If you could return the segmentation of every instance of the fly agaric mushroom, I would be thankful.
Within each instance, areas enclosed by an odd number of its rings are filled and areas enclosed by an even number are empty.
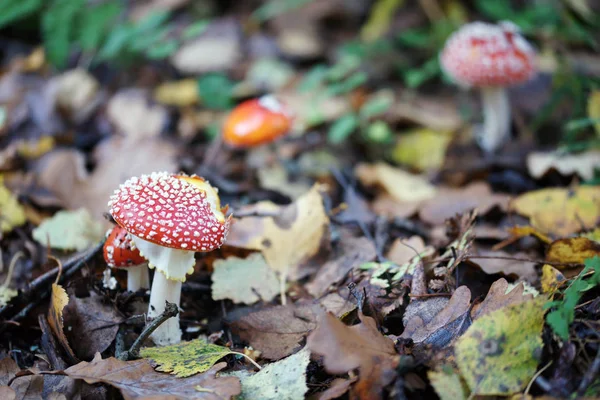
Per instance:
[[[225,122],[223,130],[223,140],[227,145],[238,148],[252,147],[272,142],[285,134],[290,130],[292,123],[292,115],[285,105],[272,95],[266,95],[259,98],[246,101],[240,104],[230,113]]]
[[[136,248],[148,261],[150,268],[156,268],[151,292],[148,316],[155,317],[163,312],[167,301],[180,305],[181,285],[187,274],[192,274],[195,263],[194,252],[210,252],[222,245],[228,232],[231,216],[225,217],[227,207],[221,208],[217,190],[201,177],[172,174],[165,172],[131,178],[119,187],[111,197],[109,202],[110,212],[116,222],[128,231]],[[177,344],[181,339],[178,317],[173,317],[158,327],[152,334],[152,338],[157,345]]]
[[[235,107],[225,120],[222,134],[215,139],[207,151],[202,166],[206,167],[213,163],[223,143],[232,148],[250,148],[273,142],[291,130],[293,115],[286,105],[281,102],[273,95],[265,95],[259,98],[248,100]]]
[[[147,264],[146,260],[140,255],[139,251],[131,246],[131,237],[125,229],[117,225],[110,230],[107,236],[103,249],[104,258],[108,266],[112,268],[122,268],[127,270],[128,277],[127,284],[127,289],[133,293],[143,288],[149,288],[149,281]]]
[[[458,84],[467,87],[476,87],[481,90],[483,103],[484,124],[481,130],[476,131],[476,137],[481,148],[487,152],[495,152],[510,135],[510,107],[506,87],[528,81],[537,71],[535,64],[535,50],[521,35],[517,26],[510,22],[502,22],[497,25],[481,22],[474,22],[465,25],[449,37],[441,54],[440,59],[443,70]]]

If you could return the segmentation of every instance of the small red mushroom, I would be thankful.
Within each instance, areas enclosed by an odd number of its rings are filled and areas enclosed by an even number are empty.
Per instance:
[[[129,233],[135,246],[143,257],[147,259],[150,268],[157,268],[152,285],[148,317],[155,317],[163,312],[167,301],[180,305],[181,285],[187,274],[192,274],[195,263],[194,252],[210,252],[222,245],[228,232],[231,216],[225,217],[227,207],[221,208],[217,190],[201,177],[172,174],[165,172],[131,178],[119,187],[111,197],[109,203],[110,213],[116,222]],[[157,345],[164,345],[176,343],[182,340],[178,317],[173,317],[158,327],[151,336]]]
[[[285,105],[272,95],[267,95],[256,99],[248,100],[238,105],[229,115],[224,123],[223,134],[223,141],[228,145],[233,147],[242,148],[252,147],[272,142],[289,132],[292,124],[292,115]]]
[[[146,260],[140,255],[139,251],[131,246],[131,237],[125,229],[117,225],[110,230],[107,236],[103,249],[104,258],[108,266],[112,268],[121,268],[126,269],[128,274],[127,289],[133,292],[143,288],[144,289],[149,288],[149,280]]]
[[[525,82],[533,77],[537,70],[535,63],[536,53],[532,46],[521,35],[517,26],[510,22],[502,22],[498,25],[481,22],[474,22],[465,25],[449,37],[440,56],[441,65],[446,74],[460,85],[480,88],[482,93],[484,120],[483,129],[477,132],[478,142],[482,149],[488,152],[496,151],[510,135],[510,107],[506,87]]]

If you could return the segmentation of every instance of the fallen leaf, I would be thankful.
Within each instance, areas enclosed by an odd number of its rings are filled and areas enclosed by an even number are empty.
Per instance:
[[[227,355],[235,353],[226,347],[208,343],[201,339],[198,339],[187,342],[183,342],[178,344],[160,347],[149,347],[141,349],[140,354],[143,358],[152,360],[157,366],[156,370],[162,372],[168,372],[180,378],[184,378],[199,373],[203,373],[211,368],[221,359]]]
[[[512,201],[510,207],[517,212],[529,218],[532,226],[544,233],[557,235],[563,237],[584,230],[594,229],[600,218],[600,186],[580,186],[573,189],[559,188],[543,189],[523,194]]]
[[[588,117],[591,119],[596,119],[596,120],[600,119],[600,90],[593,90],[588,97],[587,109]],[[597,136],[600,136],[600,122],[595,122],[594,126]]]
[[[310,361],[310,352],[304,349],[286,358],[267,365],[261,370],[254,374],[250,374],[246,371],[239,371],[229,374],[238,377],[241,381],[242,391],[240,395],[237,399],[242,400],[251,400],[255,399],[268,400],[303,400],[308,389],[306,382],[306,369]]]
[[[289,355],[299,346],[299,342],[312,330],[316,327],[316,314],[323,311],[318,304],[310,304],[306,305],[293,305],[279,306],[251,313],[231,323],[232,332],[239,335],[241,339],[247,342],[254,348],[261,351],[263,357],[272,360],[277,360]]]
[[[536,262],[529,262],[513,260],[510,258],[521,259],[529,259],[528,254],[522,252],[511,254],[501,251],[479,251],[477,255],[491,258],[474,258],[469,261],[476,264],[487,274],[491,275],[500,273],[506,275],[504,276],[514,275],[528,282],[535,282],[537,278],[537,274],[535,268]]]
[[[506,239],[502,242],[497,244],[493,249],[499,249],[511,244],[524,237],[530,236],[534,236],[542,242],[548,244],[552,241],[549,237],[535,228],[531,226],[515,226],[507,229],[507,230],[510,235],[510,237]]]
[[[485,215],[495,207],[497,207],[506,212],[511,197],[503,194],[496,194],[492,192],[490,186],[485,182],[474,182],[463,188],[458,189],[442,188],[435,197],[424,202],[421,206],[419,213],[420,218],[424,221],[432,225],[439,225],[444,223],[444,221],[458,214],[462,214],[472,209],[478,209],[478,215]]]
[[[16,393],[11,387],[7,386],[0,386],[0,398],[1,398],[5,400],[15,400],[17,395]]]
[[[0,386],[7,385],[9,381],[13,378],[20,369],[14,360],[10,356],[6,356],[0,360]]]
[[[154,89],[153,96],[154,100],[164,105],[182,107],[191,106],[197,104],[199,100],[199,92],[197,79],[184,79],[182,80],[163,83]]]
[[[25,212],[23,208],[19,203],[17,199],[4,185],[0,176],[0,232],[4,233],[9,232],[16,227],[25,224],[26,220]]]
[[[325,211],[321,193],[322,187],[317,184],[313,188],[290,205],[281,207],[270,205],[264,207],[276,213],[275,217],[246,217],[232,224],[231,234],[228,238],[228,245],[245,248],[261,250],[265,259],[271,268],[278,272],[282,276],[295,280],[302,276],[298,267],[318,252],[323,238],[328,231],[329,219]]]
[[[343,396],[358,379],[356,376],[350,379],[343,379],[339,378],[332,381],[329,388],[323,392],[318,393],[316,400],[331,400],[339,398]]]
[[[352,270],[359,267],[362,264],[373,260],[376,256],[376,252],[375,247],[371,241],[364,237],[359,238],[349,238],[341,241],[335,257],[320,267],[314,279],[305,286],[309,293],[315,297],[319,297],[326,293],[331,286],[336,284],[346,276]]]
[[[392,340],[382,335],[377,328],[375,320],[364,315],[359,310],[358,314],[361,321],[358,325],[347,326],[330,313],[324,314],[320,319],[317,328],[309,335],[306,346],[312,353],[323,356],[323,364],[328,373],[335,374],[343,374],[355,369],[359,369],[359,380],[352,389],[353,394],[352,398],[363,399],[373,399],[381,397],[383,388],[395,378],[395,368],[399,360]]]
[[[275,165],[258,169],[257,176],[260,187],[278,192],[294,200],[299,198],[310,189],[310,185],[308,181],[304,180],[291,181],[287,170],[280,164],[275,164]]]
[[[420,128],[410,131],[401,133],[391,155],[393,161],[397,163],[407,165],[419,171],[424,171],[439,170],[444,163],[446,150],[452,139],[451,132],[437,131],[427,128]]]
[[[69,298],[64,288],[56,283],[53,283],[51,289],[51,299],[48,314],[48,322],[54,334],[69,357],[74,360],[77,360],[72,349],[69,344],[64,332],[64,328],[63,311],[69,302]]]
[[[436,195],[437,189],[432,185],[422,176],[411,174],[400,169],[392,167],[384,163],[380,162],[372,165],[368,164],[360,164],[355,168],[355,173],[362,183],[367,186],[379,185],[383,187],[387,193],[391,195],[396,201],[403,202],[411,202],[428,200],[432,198]]]
[[[533,152],[528,154],[527,159],[527,167],[530,175],[535,178],[542,178],[550,169],[554,169],[564,176],[576,174],[585,180],[591,180],[594,176],[595,170],[600,168],[600,151],[595,150],[591,150],[583,153],[573,154],[565,154],[558,152]]]
[[[557,269],[546,263],[542,268],[542,272],[541,283],[542,293],[546,293],[551,294],[557,291],[566,281],[565,276]]]
[[[88,384],[105,383],[119,389],[126,400],[165,397],[172,399],[196,399],[217,400],[230,399],[234,396],[239,395],[241,391],[239,380],[234,377],[216,377],[217,372],[226,367],[226,363],[219,363],[204,373],[183,379],[177,378],[173,375],[156,372],[149,361],[145,359],[126,362],[112,358],[102,360],[99,352],[91,362],[82,362],[65,370],[65,374],[72,378],[85,380]]]
[[[215,300],[230,299],[235,303],[239,303],[252,304],[258,301],[270,302],[279,292],[279,281],[275,273],[267,264],[263,256],[259,253],[255,253],[244,259],[236,257],[229,257],[224,260],[217,260],[213,265],[214,270],[212,274],[212,298]]]
[[[403,121],[403,120],[413,122],[419,126],[424,126],[433,130],[450,131],[455,131],[463,125],[463,122],[456,99],[447,97],[442,99],[439,95],[433,96],[426,96],[408,91],[404,91],[404,95],[400,96],[388,113],[394,122]]]
[[[122,321],[122,317],[113,305],[105,304],[102,300],[101,296],[92,291],[88,297],[77,297],[71,294],[68,304],[64,310],[64,325],[68,327],[66,335],[76,356],[80,359],[85,360],[92,359],[96,352],[104,352],[113,342],[119,329],[119,325]]]
[[[577,237],[575,238],[560,239],[551,243],[548,248],[546,254],[546,261],[557,263],[566,263],[583,264],[586,259],[596,256],[600,256],[600,243],[597,242],[584,237]],[[560,266],[557,268],[565,268]]]
[[[389,217],[408,218],[414,215],[419,209],[422,203],[421,201],[402,202],[398,202],[390,195],[386,193],[380,193],[371,204],[372,211],[379,215]]]
[[[431,345],[433,348],[442,349],[450,344],[469,327],[471,321],[469,316],[471,293],[467,286],[459,286],[450,299],[444,298],[420,299],[414,297],[407,307],[403,319],[405,328],[400,338],[412,339],[415,344]]]
[[[544,324],[544,313],[543,304],[547,299],[540,298],[509,306],[494,311],[476,320],[457,342],[455,348],[456,362],[473,395],[509,395],[523,390],[535,373],[541,356],[542,342],[541,335]]]
[[[128,89],[117,93],[110,99],[106,107],[107,116],[118,131],[129,139],[136,140],[149,138],[158,136],[166,125],[168,118],[167,110],[162,105],[152,105],[148,99],[148,95],[145,91],[137,89]]]
[[[432,370],[428,371],[427,376],[441,400],[466,400],[468,397],[469,391],[459,373],[449,366],[443,366],[437,370]]]
[[[102,240],[105,233],[103,226],[93,219],[89,212],[85,208],[74,211],[59,211],[52,217],[46,220],[33,230],[33,238],[41,244],[49,246],[56,249],[81,251],[86,249]]]
[[[485,299],[479,304],[474,306],[471,312],[472,319],[475,320],[483,316],[505,307],[521,303],[532,300],[533,296],[525,293],[523,282],[511,289],[507,281],[503,277],[493,283],[488,292]]]
[[[425,251],[426,247],[425,243],[421,237],[416,235],[406,239],[399,238],[395,239],[386,255],[387,259],[398,265],[402,265],[409,262],[417,255]]]
[[[93,111],[100,103],[97,96],[99,89],[99,84],[97,80],[84,69],[77,68],[66,72],[54,78],[57,82],[56,104],[74,121],[80,123],[90,116]]]

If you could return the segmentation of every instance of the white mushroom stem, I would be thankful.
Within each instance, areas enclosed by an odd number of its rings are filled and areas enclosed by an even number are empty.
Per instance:
[[[154,318],[161,314],[165,309],[166,301],[173,303],[179,306],[181,293],[181,281],[167,279],[161,271],[156,270],[154,276],[151,293],[148,317]],[[179,343],[181,340],[181,333],[179,321],[179,317],[177,316],[168,319],[157,328],[151,335],[152,340],[159,346],[164,346]]]
[[[125,268],[128,272],[128,276],[127,287],[128,291],[135,292],[141,289],[146,289],[150,287],[149,274],[148,268],[146,264],[139,264],[141,265],[132,266]]]
[[[501,87],[485,87],[481,89],[483,105],[484,122],[482,131],[477,132],[479,145],[485,152],[493,152],[500,148],[502,144],[506,141],[510,133],[511,118],[510,107],[507,90]]]

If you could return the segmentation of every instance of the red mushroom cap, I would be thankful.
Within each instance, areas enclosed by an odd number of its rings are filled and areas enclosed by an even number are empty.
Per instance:
[[[135,266],[146,263],[146,261],[140,254],[138,250],[131,247],[131,239],[127,231],[122,227],[117,225],[110,230],[104,245],[103,248],[103,252],[104,258],[108,266],[114,268],[125,268],[131,266]]]
[[[449,37],[440,57],[441,65],[448,75],[458,83],[468,86],[508,86],[529,80],[537,70],[535,63],[535,50],[520,34],[517,26],[509,22],[503,22],[497,25],[481,22],[475,22],[465,25]]]
[[[176,175],[165,172],[131,178],[119,187],[111,197],[109,202],[110,212],[117,223],[126,229],[129,233],[149,242],[166,247],[197,252],[205,252],[213,250],[222,245],[228,232],[231,217],[225,218],[227,207],[221,208],[217,190],[199,176]]]
[[[234,147],[251,147],[271,142],[284,135],[290,130],[293,118],[291,113],[284,104],[271,95],[267,95],[260,98],[246,101],[240,104],[230,113],[225,122],[223,130],[223,141],[227,144]]]

